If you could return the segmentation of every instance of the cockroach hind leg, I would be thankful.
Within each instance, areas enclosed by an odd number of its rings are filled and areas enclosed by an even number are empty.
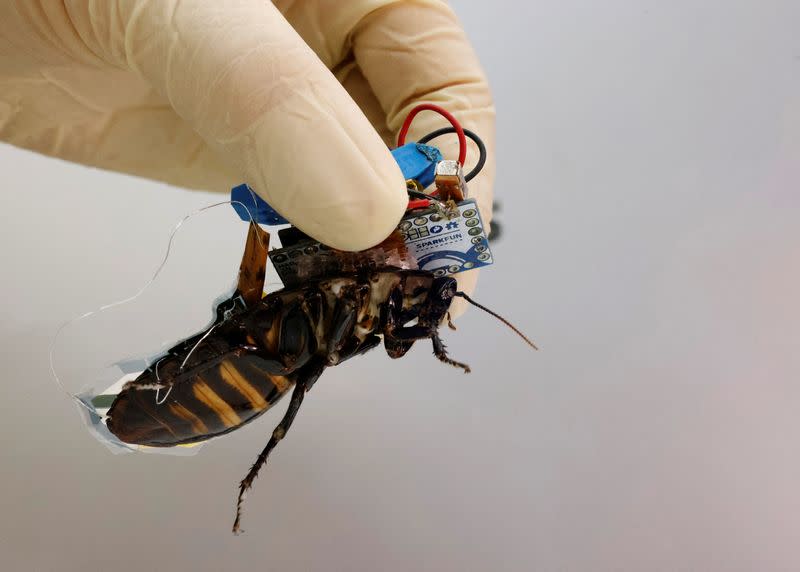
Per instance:
[[[243,532],[240,527],[243,501],[246,493],[251,487],[261,468],[265,463],[270,453],[286,434],[292,423],[302,403],[307,387],[306,378],[300,378],[296,383],[292,394],[290,403],[284,416],[273,432],[266,446],[259,455],[246,476],[240,483],[239,491],[236,508],[236,515],[231,532],[238,535]]]
[[[434,331],[431,336],[433,347],[433,353],[438,359],[444,363],[463,369],[465,373],[470,373],[471,371],[470,367],[466,364],[451,359],[447,354],[445,346],[439,337],[437,332]]]
[[[323,372],[329,365],[327,361],[317,360],[312,360],[312,363],[306,365],[303,369],[303,373],[305,388],[306,393],[312,388]]]

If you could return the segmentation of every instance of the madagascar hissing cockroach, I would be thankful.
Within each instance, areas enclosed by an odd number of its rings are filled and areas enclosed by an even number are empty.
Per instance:
[[[456,280],[451,277],[435,277],[427,271],[380,268],[319,279],[296,288],[277,291],[262,298],[267,234],[252,223],[236,294],[218,306],[216,321],[206,330],[172,348],[119,393],[108,412],[107,427],[123,442],[158,447],[198,442],[236,430],[265,412],[294,386],[288,409],[240,486],[233,531],[238,533],[243,498],[269,454],[289,429],[305,395],[326,367],[335,366],[382,343],[391,358],[402,357],[416,340],[431,339],[434,355],[441,361],[470,372],[468,365],[450,359],[437,331],[442,322],[449,319],[448,311],[454,297],[462,297],[504,321],[533,347],[533,343],[504,320],[457,290]]]

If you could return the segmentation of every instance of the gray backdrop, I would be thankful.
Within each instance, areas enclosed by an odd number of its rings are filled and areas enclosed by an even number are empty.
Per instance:
[[[453,0],[491,78],[498,106],[498,191],[506,233],[495,249],[497,265],[484,273],[476,297],[516,322],[543,347],[535,354],[489,317],[474,311],[459,321],[459,331],[444,333],[452,354],[474,366],[470,377],[437,363],[425,345],[396,363],[378,351],[324,374],[247,501],[243,537],[229,534],[236,486],[282,413],[283,406],[234,435],[207,444],[196,456],[112,455],[92,438],[49,376],[46,348],[59,322],[133,291],[154,270],[172,224],[188,211],[219,199],[129,177],[91,170],[2,146],[0,343],[5,378],[0,386],[0,564],[4,570],[631,570],[797,570],[800,565],[800,415],[800,225],[797,221],[800,141],[800,4],[788,1],[668,2],[479,2]],[[194,286],[206,276],[231,283],[239,237],[229,243],[209,232],[186,250],[190,262],[181,303],[207,312],[208,292]],[[108,332],[124,349],[126,333]]]

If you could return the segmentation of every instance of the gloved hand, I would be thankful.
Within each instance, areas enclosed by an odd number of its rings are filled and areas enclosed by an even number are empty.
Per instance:
[[[0,139],[25,148],[72,161],[156,179],[191,188],[222,191],[246,181],[293,224],[320,241],[340,249],[357,250],[377,244],[391,232],[403,214],[407,199],[403,177],[387,150],[408,111],[421,101],[441,104],[488,143],[489,163],[470,185],[487,225],[491,216],[491,186],[493,178],[494,109],[486,80],[453,12],[440,0],[276,0],[273,5],[261,0],[77,0],[7,1],[0,4]],[[437,115],[425,111],[414,121],[408,141],[447,124]],[[457,138],[444,136],[435,141],[448,158],[456,158]],[[471,292],[476,273],[459,274],[461,287]],[[466,168],[476,161],[477,151],[471,144]]]

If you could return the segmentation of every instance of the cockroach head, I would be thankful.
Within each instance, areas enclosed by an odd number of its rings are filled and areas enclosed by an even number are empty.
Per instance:
[[[423,318],[425,323],[437,325],[442,322],[447,314],[452,301],[456,294],[457,290],[457,283],[455,279],[451,277],[439,277],[434,279],[430,287],[425,305],[420,317]]]
[[[450,303],[455,296],[457,291],[457,280],[451,277],[440,277],[434,279],[431,288],[431,293],[428,297],[432,304],[438,303],[445,304],[449,307]]]

